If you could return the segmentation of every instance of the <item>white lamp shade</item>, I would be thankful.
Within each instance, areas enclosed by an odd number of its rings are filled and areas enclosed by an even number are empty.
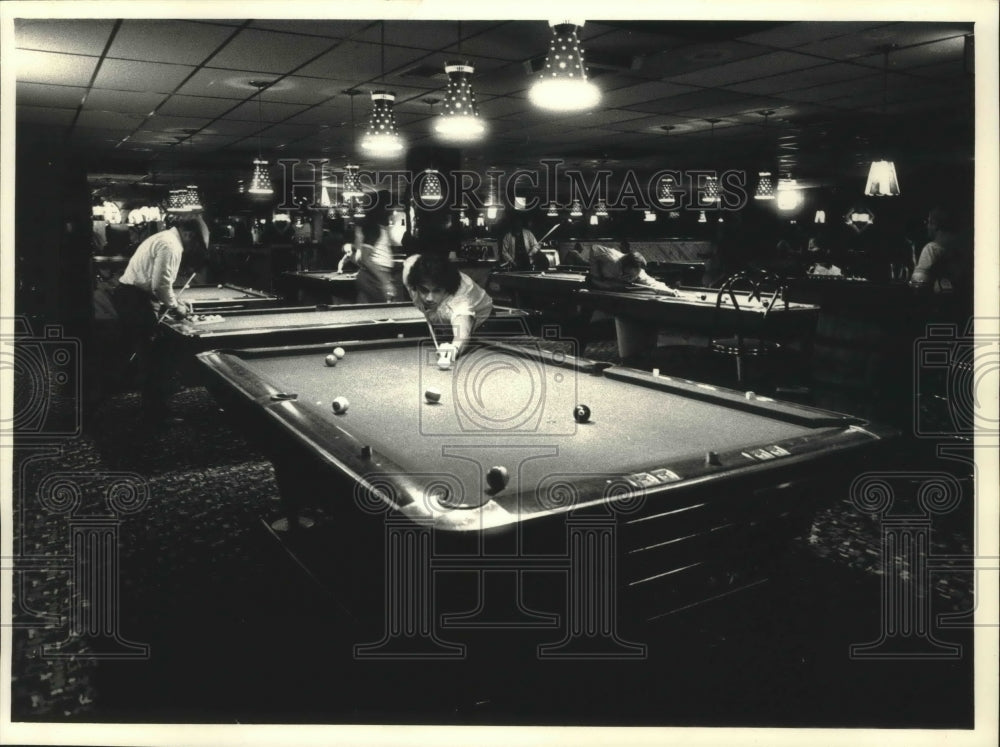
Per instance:
[[[439,136],[448,140],[463,142],[477,140],[484,134],[486,127],[479,114],[470,79],[475,67],[464,63],[447,63],[445,68],[449,81],[444,101],[444,110],[434,121],[434,129]]]
[[[539,74],[539,78],[529,90],[529,98],[536,107],[555,111],[578,111],[592,108],[600,101],[600,91],[587,77],[577,31],[577,25],[572,23],[553,23],[553,36],[544,68]]]
[[[894,162],[885,160],[872,162],[869,172],[865,190],[865,194],[869,196],[900,196],[900,191]]]
[[[396,155],[402,152],[404,145],[396,126],[393,108],[395,94],[383,91],[376,91],[371,94],[373,107],[368,129],[361,142],[361,147],[372,156],[381,157],[388,157]]]

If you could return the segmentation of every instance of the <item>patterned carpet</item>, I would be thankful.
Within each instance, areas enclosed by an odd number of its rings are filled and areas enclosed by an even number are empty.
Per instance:
[[[12,705],[14,721],[352,722],[364,720],[472,723],[614,722],[662,724],[959,726],[971,723],[971,637],[961,626],[935,633],[944,641],[962,641],[965,653],[944,662],[869,662],[858,687],[845,644],[878,638],[877,593],[887,573],[909,584],[934,615],[969,613],[974,603],[971,574],[959,567],[971,555],[974,536],[968,466],[941,459],[932,468],[957,474],[964,493],[957,509],[930,522],[930,577],[902,551],[884,556],[884,524],[847,501],[821,511],[808,535],[797,540],[793,552],[800,564],[789,585],[684,618],[662,632],[665,666],[685,680],[668,688],[667,702],[650,704],[649,681],[624,664],[567,664],[560,675],[527,686],[538,698],[513,697],[523,684],[487,677],[471,658],[461,670],[434,663],[399,664],[393,671],[339,657],[337,641],[353,629],[334,595],[296,567],[264,527],[280,514],[272,466],[225,420],[205,389],[190,386],[174,397],[174,410],[185,422],[151,434],[137,428],[138,396],[126,391],[107,398],[91,416],[84,434],[55,449],[18,449],[15,460],[15,596]],[[113,619],[118,641],[91,636],[71,619],[81,580],[68,571],[73,529],[81,519],[102,520],[113,529],[120,579]],[[613,701],[591,702],[596,670],[600,681],[620,686]],[[587,357],[615,362],[614,344],[604,340],[587,346]],[[109,512],[109,481],[129,484],[130,495]],[[406,688],[406,698],[398,699],[406,677],[427,678],[428,687]],[[904,474],[917,462],[892,466]],[[60,474],[71,488],[53,483]],[[148,652],[130,659],[145,644]]]

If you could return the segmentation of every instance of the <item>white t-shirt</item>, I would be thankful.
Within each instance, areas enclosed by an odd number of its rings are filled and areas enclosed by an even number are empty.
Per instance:
[[[404,261],[402,275],[404,284],[407,288],[416,307],[423,312],[428,321],[435,324],[451,324],[457,316],[471,316],[475,318],[473,328],[477,327],[491,315],[493,307],[492,300],[486,292],[468,276],[459,272],[461,280],[459,287],[455,294],[445,297],[434,310],[428,311],[410,281],[410,274],[414,264],[420,255],[412,255]]]

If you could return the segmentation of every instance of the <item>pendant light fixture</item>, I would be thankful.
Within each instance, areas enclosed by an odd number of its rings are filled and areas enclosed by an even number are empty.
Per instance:
[[[676,179],[670,175],[665,175],[659,178],[656,187],[656,198],[659,204],[664,207],[671,207],[676,205],[677,200],[674,192],[677,187]],[[659,128],[668,135],[676,127],[673,125],[663,125]]]
[[[466,61],[452,61],[445,64],[445,72],[448,76],[449,80],[445,95],[443,112],[434,120],[434,131],[443,139],[458,142],[469,142],[479,140],[485,132],[485,123],[479,114],[474,91],[471,82],[471,77],[474,72],[474,67]],[[458,20],[458,55],[461,59],[462,25]]]
[[[344,168],[344,177],[342,189],[342,196],[345,201],[349,203],[351,199],[360,197],[364,194],[361,189],[359,174],[360,167],[358,165],[347,163]],[[355,141],[355,120],[354,97],[360,94],[360,91],[356,89],[348,89],[343,91],[344,94],[350,97],[351,121],[351,129],[350,140],[352,149]]]
[[[373,157],[389,157],[397,155],[403,150],[404,145],[396,126],[393,108],[396,94],[383,90],[372,91],[372,111],[367,132],[361,142],[361,148]],[[381,82],[385,86],[385,20],[381,24]]]
[[[869,196],[900,196],[900,190],[894,161],[881,158],[871,163],[864,193]],[[885,123],[887,104],[887,94],[889,53],[894,48],[891,44],[884,48],[882,116],[883,136],[882,148],[885,149]]]
[[[262,107],[261,98],[262,90],[272,84],[270,81],[256,81],[250,81],[250,85],[257,87],[258,109],[258,157],[254,160],[253,171],[247,194],[260,196],[271,195],[274,193],[268,168],[268,162],[262,159],[261,137],[262,123]]]
[[[582,217],[583,214],[581,205],[579,200],[573,200],[571,205],[570,216],[573,217]]]
[[[436,205],[443,197],[443,190],[439,172],[433,169],[425,169],[420,176],[421,182],[419,195],[422,202],[427,204]]]
[[[772,172],[763,170],[758,171],[758,182],[756,191],[754,195],[754,199],[759,200],[766,200],[770,201],[775,199],[775,187]],[[764,117],[764,123],[763,127],[764,137],[764,153],[766,159],[769,155],[767,129],[768,117],[775,112],[772,110],[763,110],[758,113]]]
[[[555,204],[551,204],[546,214],[546,217],[558,217],[558,212]]]
[[[584,21],[549,21],[553,35],[545,65],[538,78],[529,91],[529,98],[536,107],[556,111],[579,111],[592,108],[600,101],[600,91],[587,77],[577,31],[584,25]]]
[[[718,177],[713,173],[707,176],[705,182],[705,188],[702,197],[702,205],[705,207],[717,207],[721,202],[721,197]],[[710,152],[715,153],[714,142],[714,130],[715,124],[722,120],[716,118],[705,120],[711,124],[710,141]]]

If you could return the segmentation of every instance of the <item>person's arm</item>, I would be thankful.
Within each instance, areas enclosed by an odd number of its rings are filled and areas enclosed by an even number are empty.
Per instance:
[[[539,251],[540,245],[537,239],[534,235],[532,231],[525,229],[524,231],[525,245],[529,256],[532,256]]]
[[[176,280],[180,265],[182,252],[162,243],[154,254],[153,270],[151,280],[151,289],[155,298],[173,312],[181,316],[187,315],[190,311],[190,307],[185,303],[179,301],[173,290],[173,285]]]
[[[594,246],[591,251],[589,277],[589,284],[594,288],[604,290],[623,290],[627,284],[621,280],[617,271],[617,263],[615,258],[605,247]]]
[[[935,278],[935,265],[939,261],[941,253],[941,247],[935,242],[930,242],[925,245],[915,266],[909,282],[910,285],[915,288],[925,288],[931,286]]]
[[[501,240],[499,247],[499,250],[501,265],[513,265],[514,259],[513,238],[511,234],[506,234]]]
[[[653,278],[641,269],[634,283],[641,286],[649,288],[655,291],[658,295],[678,296],[677,291],[666,284]]]

